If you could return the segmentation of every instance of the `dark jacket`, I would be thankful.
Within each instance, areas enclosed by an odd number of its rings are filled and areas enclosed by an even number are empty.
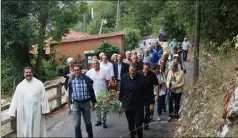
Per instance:
[[[145,81],[147,81],[148,84],[147,89],[148,94],[150,97],[154,97],[154,86],[160,85],[158,84],[158,80],[156,74],[154,72],[150,71],[145,75],[147,76],[144,76],[144,74],[143,70],[140,71],[138,71],[138,74],[142,75],[144,77]]]
[[[83,79],[85,80],[87,87],[90,98],[90,100],[92,103],[96,103],[95,92],[94,94],[93,84],[93,80],[90,79],[90,78],[83,74]],[[70,78],[68,82],[68,86],[66,86],[70,89],[68,89],[70,101],[71,104],[72,102],[71,96],[72,94],[72,83],[71,82],[73,78],[74,80],[74,77],[73,77],[71,78]]]
[[[67,91],[68,86],[68,82],[69,78],[67,75],[69,74],[69,66],[68,66],[64,69],[63,73],[63,77],[66,78],[64,85],[64,86]]]
[[[143,65],[145,64],[141,61],[139,62],[138,63],[138,71],[141,70],[143,70]]]
[[[123,75],[121,82],[119,98],[119,101],[123,102],[122,103],[122,107],[126,110],[135,110],[143,108],[145,102],[151,104],[153,104],[154,98],[148,95],[150,94],[147,91],[147,85],[148,85],[143,76],[142,76],[137,73],[133,79],[130,78],[129,73],[127,73]]]
[[[129,65],[123,62],[122,61],[121,74],[120,73],[121,77],[121,79],[124,74],[129,72]],[[113,66],[114,73],[116,80],[118,77],[118,63],[114,63]]]

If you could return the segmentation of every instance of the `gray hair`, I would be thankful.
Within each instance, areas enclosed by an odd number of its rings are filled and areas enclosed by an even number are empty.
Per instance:
[[[73,57],[69,57],[68,59],[67,57],[67,63],[74,62],[74,58]]]
[[[92,59],[92,63],[100,63],[98,59]]]
[[[125,55],[131,54],[131,51],[127,51],[126,50]]]

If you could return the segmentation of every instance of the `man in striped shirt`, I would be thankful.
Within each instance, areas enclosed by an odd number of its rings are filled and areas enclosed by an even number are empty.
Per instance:
[[[90,78],[83,74],[82,73],[82,67],[78,65],[76,65],[74,66],[74,70],[75,76],[71,77],[68,84],[67,102],[68,104],[67,105],[69,114],[73,111],[73,116],[75,131],[75,137],[78,138],[82,138],[81,127],[81,113],[82,113],[84,120],[86,128],[88,135],[89,138],[92,138],[93,136],[92,126],[91,119],[90,100],[92,103],[92,108],[94,111],[95,107],[96,100],[95,98],[95,94],[93,88],[93,82]],[[72,105],[72,111],[69,105],[71,103]]]

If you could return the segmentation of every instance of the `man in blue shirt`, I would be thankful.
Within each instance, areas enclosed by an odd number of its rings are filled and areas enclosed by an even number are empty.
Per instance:
[[[156,41],[155,44],[155,50],[157,51],[158,57],[158,62],[160,60],[163,53],[163,49],[161,45],[160,45],[158,41]]]
[[[149,54],[153,57],[152,61],[152,65],[155,64],[157,64],[159,59],[157,51],[153,49],[152,45],[150,45],[148,46]]]
[[[169,46],[171,50],[171,54],[173,50],[176,46],[177,48],[177,42],[175,38],[173,40],[169,45]]]
[[[81,113],[83,116],[86,128],[88,135],[89,138],[93,138],[93,134],[92,127],[91,119],[90,100],[92,103],[92,110],[95,110],[95,105],[96,101],[95,94],[93,88],[93,82],[90,78],[83,74],[82,73],[82,67],[79,65],[75,65],[74,67],[74,71],[75,75],[69,79],[68,85],[67,98],[67,102],[68,112],[70,115],[73,110],[73,116],[75,132],[75,137],[78,138],[82,138],[81,127]],[[72,111],[70,107],[70,106],[70,102],[72,105]]]
[[[187,61],[187,57],[189,48],[192,47],[191,43],[188,41],[186,37],[185,37],[183,42],[182,43],[183,59],[185,61]]]

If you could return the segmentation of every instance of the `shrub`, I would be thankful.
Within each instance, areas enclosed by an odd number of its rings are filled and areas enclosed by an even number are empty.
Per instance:
[[[119,51],[118,47],[115,46],[110,44],[106,41],[104,41],[101,43],[100,44],[94,51],[94,52],[97,56],[102,52],[106,54],[109,60],[110,60],[110,58],[113,54],[118,53],[119,53]]]
[[[130,50],[132,50],[136,48],[136,46],[137,48],[139,43],[140,37],[140,30],[129,28],[127,28],[124,30],[125,34],[125,51]]]
[[[17,70],[14,66],[10,60],[6,59],[2,59],[1,62],[1,89],[3,98],[10,96],[11,96],[12,92],[13,92],[14,88],[23,78],[23,74],[22,74],[23,72],[17,68]],[[15,86],[13,85],[15,84]]]

